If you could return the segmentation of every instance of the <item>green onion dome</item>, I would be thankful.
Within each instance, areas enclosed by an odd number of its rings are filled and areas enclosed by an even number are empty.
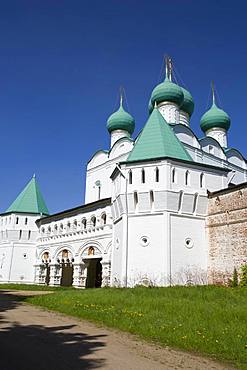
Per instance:
[[[123,130],[127,131],[130,135],[134,132],[135,127],[135,123],[134,119],[129,113],[125,111],[122,105],[122,102],[120,102],[120,106],[119,109],[110,116],[107,121],[107,128],[109,132],[110,133],[115,130]]]
[[[180,108],[181,110],[185,112],[190,116],[193,114],[194,108],[194,102],[193,98],[190,93],[190,92],[185,89],[182,87],[180,88],[182,89],[184,96],[184,100]]]
[[[165,81],[156,86],[152,92],[151,97],[151,101],[153,105],[156,100],[157,104],[164,101],[172,102],[176,103],[179,107],[182,105],[184,99],[184,95],[182,89],[176,84],[171,81],[167,78],[166,77]]]
[[[229,128],[230,126],[230,118],[227,113],[217,107],[215,103],[213,103],[210,109],[203,115],[201,119],[200,124],[201,129],[205,132],[213,128],[222,128],[226,130],[226,132]]]

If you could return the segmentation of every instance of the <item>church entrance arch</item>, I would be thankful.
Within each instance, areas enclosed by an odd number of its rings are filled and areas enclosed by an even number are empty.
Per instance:
[[[87,265],[87,273],[86,284],[86,288],[100,288],[102,284],[102,267],[101,262],[102,258],[94,258],[86,260],[85,261]]]
[[[73,259],[70,252],[66,249],[63,249],[60,254],[62,258],[58,258],[58,262],[60,263],[61,273],[61,280],[60,285],[63,286],[71,286],[73,282]]]

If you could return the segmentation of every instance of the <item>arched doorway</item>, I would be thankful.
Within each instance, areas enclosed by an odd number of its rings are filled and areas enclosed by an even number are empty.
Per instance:
[[[100,252],[96,247],[90,246],[84,251],[83,256],[83,260],[86,265],[86,282],[85,287],[88,288],[97,288],[101,287],[102,283],[102,267],[101,262],[102,258]]]
[[[102,267],[101,262],[102,258],[93,258],[87,260],[87,271],[86,288],[100,288],[102,284]]]
[[[60,285],[63,286],[71,286],[73,282],[73,259],[70,252],[66,249],[64,249],[60,254],[61,258],[58,258],[58,262],[60,263],[61,273],[61,280]]]

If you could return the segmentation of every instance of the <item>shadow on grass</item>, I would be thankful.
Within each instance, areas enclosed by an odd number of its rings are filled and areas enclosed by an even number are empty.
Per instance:
[[[21,325],[21,312],[18,313],[18,308],[24,298],[15,296],[6,292],[0,292],[0,354],[1,370],[35,370],[69,370],[94,369],[104,367],[105,359],[93,359],[91,355],[105,345],[100,339],[106,335],[100,335],[94,336],[75,331],[75,325],[67,325],[63,326],[59,325],[52,326],[40,325]],[[15,318],[19,322],[14,322],[8,319],[8,311],[15,310]]]

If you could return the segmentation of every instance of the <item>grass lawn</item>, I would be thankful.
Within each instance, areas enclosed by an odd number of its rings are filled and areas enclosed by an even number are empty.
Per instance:
[[[85,290],[67,289],[56,290],[53,294],[24,298],[27,302],[70,315],[89,320],[132,333],[136,334],[145,339],[175,348],[206,354],[213,358],[229,362],[242,369],[247,369],[247,288],[229,288],[209,286],[198,287],[145,288],[123,289],[89,289]]]

